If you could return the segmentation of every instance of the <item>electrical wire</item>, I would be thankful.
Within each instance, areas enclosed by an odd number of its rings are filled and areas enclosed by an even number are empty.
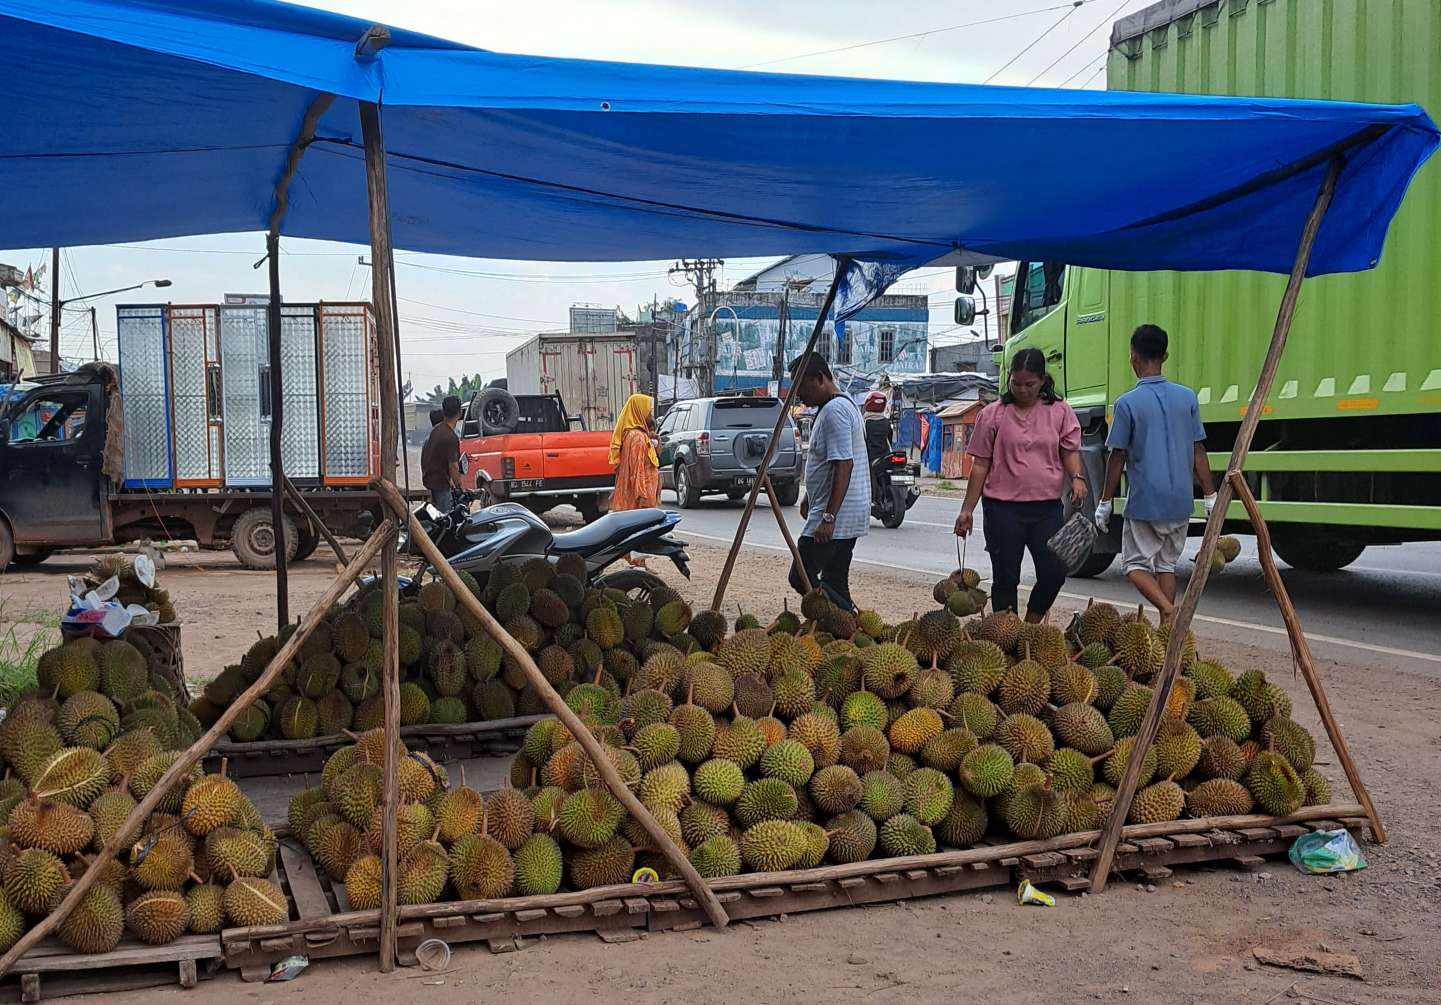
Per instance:
[[[1114,22],[1120,11],[1135,0],[1122,0],[1114,9],[1091,29],[1079,38],[1076,42],[1031,79],[1026,86],[1033,86],[1042,77],[1075,51],[1097,32],[1101,28]]]
[[[745,70],[824,55],[830,55],[893,42],[924,38],[932,35],[1002,22],[1063,9],[1072,5],[1067,3],[1018,12],[951,26],[911,33],[821,50],[739,66],[735,69]]]
[[[1089,69],[1098,61],[1102,61],[1104,66],[1104,60],[1110,55],[1108,50],[1083,65],[1076,71],[1056,86],[1059,88],[1064,88],[1074,80],[1079,77]]]
[[[1041,33],[1007,62],[983,81],[984,84],[989,84],[998,76],[1024,56],[1075,13],[1088,0],[1074,0],[1071,8]]]

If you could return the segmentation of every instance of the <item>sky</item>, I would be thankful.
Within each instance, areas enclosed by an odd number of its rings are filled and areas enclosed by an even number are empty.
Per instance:
[[[1032,86],[1103,87],[1106,48],[1113,21],[1150,5],[1154,0],[919,0],[887,5],[860,0],[731,0],[723,4],[676,0],[535,0],[521,5],[459,0],[309,0],[312,6],[453,39],[492,50],[541,55],[835,75]],[[504,355],[536,331],[564,329],[573,302],[617,306],[633,317],[638,305],[673,296],[693,305],[696,297],[682,276],[667,275],[672,262],[545,263],[471,259],[397,252],[397,288],[401,310],[402,374],[420,392],[464,374],[504,375]],[[90,305],[95,305],[102,357],[115,358],[115,303],[216,303],[227,293],[264,293],[267,272],[253,267],[265,253],[263,233],[67,249],[62,252],[61,300],[156,279],[169,279],[174,285],[70,304],[63,316],[61,356],[91,359]],[[368,247],[286,238],[282,242],[282,295],[289,301],[369,299]],[[933,346],[970,336],[952,326],[953,276],[950,270],[923,270],[900,281],[891,292],[930,295]],[[718,278],[722,290],[774,259],[727,260]],[[0,250],[0,263],[37,267],[50,261],[49,249]]]

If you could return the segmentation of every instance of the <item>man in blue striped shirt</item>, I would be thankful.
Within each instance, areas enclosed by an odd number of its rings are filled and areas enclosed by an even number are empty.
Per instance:
[[[806,495],[800,502],[800,512],[806,522],[796,545],[812,585],[824,589],[836,605],[846,610],[854,610],[849,587],[849,572],[856,541],[867,533],[872,499],[862,416],[853,401],[839,390],[824,359],[815,354],[802,374],[799,359],[790,364],[791,380],[797,384],[797,394],[804,403],[817,409],[806,459],[805,481]],[[796,592],[804,592],[804,582],[799,569],[792,568],[789,580]]]

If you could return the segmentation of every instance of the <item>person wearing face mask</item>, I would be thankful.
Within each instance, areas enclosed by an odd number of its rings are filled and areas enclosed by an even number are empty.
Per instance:
[[[981,410],[967,450],[973,460],[966,495],[954,528],[956,536],[965,537],[972,533],[976,504],[983,505],[985,545],[992,561],[992,609],[1018,611],[1018,589],[1023,552],[1029,551],[1036,570],[1036,582],[1027,600],[1026,621],[1040,622],[1051,608],[1065,580],[1066,569],[1046,545],[1064,523],[1063,493],[1069,492],[1076,505],[1087,499],[1087,488],[1079,459],[1080,427],[1072,407],[1057,395],[1053,379],[1046,371],[1044,354],[1036,348],[1025,348],[1012,357],[1006,394]]]

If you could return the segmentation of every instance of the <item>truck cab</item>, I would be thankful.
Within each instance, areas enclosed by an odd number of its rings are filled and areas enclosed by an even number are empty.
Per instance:
[[[588,523],[604,513],[615,485],[615,473],[609,462],[610,430],[586,430],[580,415],[568,415],[559,394],[513,395],[498,386],[475,392],[465,403],[460,427],[462,452],[485,503],[513,500],[540,514],[560,504],[573,504]]]
[[[107,399],[100,381],[69,376],[43,379],[28,390],[17,390],[0,413],[0,570],[11,562],[23,566],[41,561],[56,548],[108,542],[112,536],[107,481],[101,470],[107,431]]]

